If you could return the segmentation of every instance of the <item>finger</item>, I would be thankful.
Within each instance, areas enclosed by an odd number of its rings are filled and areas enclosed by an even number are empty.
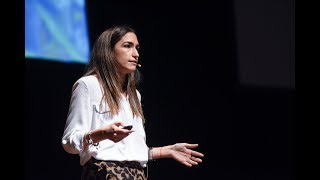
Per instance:
[[[187,143],[184,145],[188,148],[194,148],[198,147],[198,144],[191,144]]]
[[[131,133],[135,131],[133,130],[131,130],[123,129],[121,130],[125,133]]]
[[[198,163],[197,162],[192,160],[192,156],[190,159],[187,159],[187,163],[191,165],[191,166],[194,165],[198,165]]]
[[[202,159],[195,157],[193,157],[192,155],[191,160],[198,162],[202,162]]]
[[[119,128],[118,133],[126,135],[126,136],[131,134],[131,133],[135,131],[132,130],[120,129]]]
[[[191,166],[193,165],[188,162],[186,161],[181,164],[183,164],[189,167],[193,167]]]
[[[189,161],[188,162],[193,165],[198,165],[198,163],[195,159],[194,157],[191,157]]]
[[[115,125],[119,127],[119,126],[123,126],[124,125],[123,122],[119,121],[117,121],[113,123],[115,124]]]
[[[202,153],[195,151],[191,151],[191,155],[194,156],[203,157],[204,155]]]
[[[127,133],[130,134],[135,131],[131,130]]]

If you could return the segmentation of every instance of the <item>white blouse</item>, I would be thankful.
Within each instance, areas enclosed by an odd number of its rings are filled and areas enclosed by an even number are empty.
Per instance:
[[[128,161],[138,161],[144,168],[148,160],[148,148],[146,144],[146,136],[141,117],[133,117],[129,102],[123,95],[121,101],[121,107],[119,113],[116,115],[112,116],[109,108],[104,105],[100,107],[100,103],[102,96],[102,92],[98,80],[95,76],[92,75],[88,76],[82,77],[75,82],[73,91],[70,102],[69,110],[62,139],[62,146],[68,153],[75,154],[79,154],[80,158],[80,163],[82,166],[92,157],[99,160]],[[90,145],[88,148],[84,149],[83,142],[83,138],[85,133],[91,130],[110,124],[115,121],[122,121],[126,125],[133,125],[132,130],[135,130],[131,134],[122,140],[116,143],[108,139],[99,142],[98,146]],[[139,99],[141,103],[141,94],[137,91]]]

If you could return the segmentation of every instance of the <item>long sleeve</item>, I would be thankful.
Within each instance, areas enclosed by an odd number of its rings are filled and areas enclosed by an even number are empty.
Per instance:
[[[89,91],[86,85],[83,81],[79,80],[74,84],[71,98],[70,102],[68,115],[66,121],[65,127],[62,140],[62,145],[65,150],[69,153],[73,154],[77,154],[83,150],[83,138],[85,133],[90,130],[91,123],[91,119],[93,111],[90,104],[90,98]]]

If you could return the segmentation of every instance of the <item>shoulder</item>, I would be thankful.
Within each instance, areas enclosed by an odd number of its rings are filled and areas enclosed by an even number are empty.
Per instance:
[[[84,76],[80,78],[76,81],[76,83],[79,82],[77,83],[82,82],[88,84],[94,82],[98,82],[98,80],[96,76],[92,75],[87,75],[89,76]]]
[[[97,77],[93,75],[88,75],[90,76],[84,76],[80,78],[74,83],[73,88],[74,90],[77,87],[81,87],[86,89],[90,89],[88,88],[99,86],[99,83]]]
[[[93,75],[88,75],[90,76],[84,76],[78,79],[75,83],[76,84],[85,84],[87,86],[99,85],[97,84],[99,83],[97,77]]]

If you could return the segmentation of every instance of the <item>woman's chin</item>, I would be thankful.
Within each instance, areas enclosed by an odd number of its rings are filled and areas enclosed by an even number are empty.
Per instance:
[[[125,72],[125,74],[129,74],[135,71],[136,69],[135,65],[134,67],[129,67],[124,70]]]

